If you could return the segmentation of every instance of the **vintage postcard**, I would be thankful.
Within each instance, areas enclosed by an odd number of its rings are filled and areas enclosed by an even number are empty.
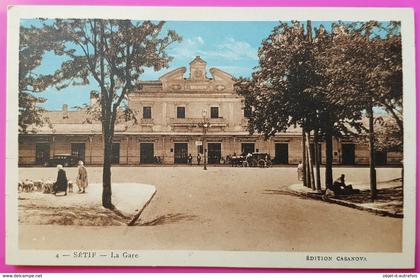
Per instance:
[[[65,6],[10,6],[8,12],[7,158],[6,218],[7,264],[18,265],[273,267],[280,268],[414,268],[416,187],[415,178],[416,131],[414,33],[413,11],[409,9],[301,8],[88,7]]]

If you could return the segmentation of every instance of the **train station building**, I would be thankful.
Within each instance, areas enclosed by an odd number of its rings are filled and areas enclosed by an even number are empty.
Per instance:
[[[301,145],[301,129],[291,128],[267,140],[261,135],[256,134],[250,135],[247,129],[247,112],[244,108],[244,99],[235,92],[233,76],[217,68],[207,69],[207,63],[198,56],[189,65],[189,75],[186,67],[177,68],[167,73],[156,80],[141,82],[142,88],[127,95],[127,104],[134,113],[137,121],[122,121],[117,123],[112,151],[112,162],[116,165],[152,165],[156,163],[169,164],[186,164],[188,155],[191,154],[195,164],[197,153],[203,154],[203,143],[207,149],[208,164],[220,164],[227,155],[257,152],[269,153],[274,164],[285,165],[298,163],[302,156]],[[19,166],[45,165],[47,161],[57,155],[70,154],[90,165],[101,165],[103,160],[103,148],[100,121],[86,121],[88,116],[85,109],[70,111],[66,104],[61,111],[46,111],[43,116],[50,122],[40,127],[34,127],[26,133],[19,134]],[[369,163],[369,152],[367,144],[358,143],[350,139],[346,140],[334,139],[333,148],[333,164],[361,165]],[[400,164],[402,153],[377,153],[378,164]],[[90,105],[98,105],[98,95],[92,91]],[[325,145],[321,143],[322,155],[321,162],[325,162]]]

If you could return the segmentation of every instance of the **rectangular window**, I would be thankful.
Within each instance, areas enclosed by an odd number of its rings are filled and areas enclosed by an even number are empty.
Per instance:
[[[211,118],[219,118],[219,107],[211,107]]]
[[[185,107],[177,107],[177,118],[183,118],[181,119],[185,118]]]
[[[150,119],[152,118],[152,114],[151,107],[149,106],[144,106],[143,109],[143,119]]]

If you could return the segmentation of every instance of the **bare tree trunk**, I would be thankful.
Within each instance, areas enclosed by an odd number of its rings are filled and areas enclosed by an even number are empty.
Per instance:
[[[102,205],[106,208],[111,209],[115,208],[114,207],[111,200],[112,193],[111,188],[111,156],[112,140],[112,136],[110,136],[108,131],[106,131],[103,136],[104,136],[103,140],[104,148],[103,172],[103,182],[102,201]]]
[[[320,162],[321,154],[319,148],[319,135],[318,130],[315,130],[314,135],[314,151],[315,171],[315,182],[317,191],[321,191],[321,185],[320,166]]]
[[[333,143],[332,136],[331,132],[327,132],[325,135],[326,145],[326,161],[325,178],[325,182],[326,188],[331,188],[333,181],[332,163],[333,161]]]
[[[306,156],[306,141],[304,128],[302,126],[302,155],[303,171],[302,176],[303,182],[303,186],[307,186],[306,166],[307,165]]]
[[[372,201],[376,199],[377,194],[376,175],[375,151],[374,140],[375,140],[374,133],[374,119],[373,112],[372,101],[370,101],[367,113],[369,118],[369,141],[370,161],[369,159],[370,167],[370,181],[371,197]]]
[[[317,189],[315,187],[313,164],[313,160],[310,148],[310,131],[306,132],[306,146],[308,157],[307,161],[308,159],[309,181],[308,186],[310,186],[313,190]]]
[[[305,144],[306,160],[306,177],[307,187],[310,188],[311,188],[311,179],[310,166],[310,162],[308,153],[308,149],[306,145]],[[305,142],[307,141],[305,138]]]

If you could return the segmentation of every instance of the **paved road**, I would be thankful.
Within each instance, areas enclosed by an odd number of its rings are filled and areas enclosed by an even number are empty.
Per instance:
[[[122,167],[113,167],[113,182],[138,182],[155,185],[158,193],[142,215],[139,226],[131,227],[105,227],[34,226],[21,225],[19,237],[22,248],[85,249],[93,248],[110,249],[173,249],[290,251],[397,252],[401,251],[402,219],[377,216],[366,212],[310,199],[305,199],[291,195],[287,191],[287,185],[297,182],[295,168],[273,168],[269,169],[249,168],[210,168],[207,172],[197,167],[138,167],[134,168]],[[368,168],[339,168],[335,174],[345,173],[350,181],[357,183],[368,181]],[[38,178],[55,175],[55,169],[35,168],[21,168],[20,172],[21,178]],[[386,168],[378,170],[378,181],[400,177],[401,169]],[[90,182],[101,182],[101,168],[88,168]],[[48,231],[48,240],[39,240],[41,234]],[[75,175],[75,169],[66,169],[70,177]]]

